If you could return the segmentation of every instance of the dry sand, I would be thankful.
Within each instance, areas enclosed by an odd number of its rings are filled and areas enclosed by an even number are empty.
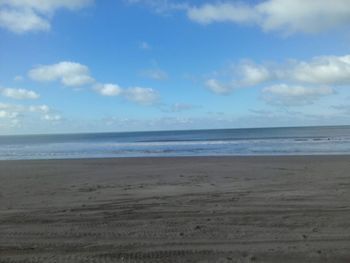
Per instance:
[[[219,157],[197,158],[156,158],[26,161],[0,161],[0,262],[159,262],[350,262],[350,156],[324,156],[320,157]]]

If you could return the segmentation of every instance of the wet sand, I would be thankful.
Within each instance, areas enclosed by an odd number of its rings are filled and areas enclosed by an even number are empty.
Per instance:
[[[187,158],[144,158],[30,161],[0,161],[0,262],[139,262],[337,262],[350,262],[350,156],[325,156],[321,157],[217,157]]]

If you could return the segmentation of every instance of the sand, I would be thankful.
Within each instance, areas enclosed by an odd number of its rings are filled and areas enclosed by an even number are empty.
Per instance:
[[[74,160],[20,161],[0,161],[0,262],[153,262],[335,262],[350,262],[350,156],[322,156],[316,157],[223,157],[179,158],[137,158]]]

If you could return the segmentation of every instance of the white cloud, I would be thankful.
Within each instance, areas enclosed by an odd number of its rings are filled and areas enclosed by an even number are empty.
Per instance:
[[[259,19],[259,15],[254,9],[247,5],[240,3],[230,3],[226,3],[210,4],[205,4],[200,7],[193,7],[188,10],[188,17],[192,20],[199,23],[203,24],[207,24],[215,22],[225,22],[246,23],[250,23],[254,22]]]
[[[292,86],[285,84],[277,84],[279,85],[274,85],[263,89],[263,97],[268,103],[277,105],[292,106],[300,106],[304,105],[311,104],[322,97],[335,94],[334,89],[329,87],[318,87],[316,88],[312,87],[296,86]]]
[[[250,71],[242,71],[242,81],[249,80],[245,82],[251,81],[253,85],[260,84],[269,81],[279,80],[310,84],[327,85],[350,85],[350,55],[343,56],[321,56],[312,58],[310,61],[292,61],[284,65],[280,65],[272,67],[261,65],[250,65]],[[242,64],[239,68],[245,68],[246,64]]]
[[[75,87],[84,85],[89,84],[94,82],[94,79],[90,75],[88,67],[84,65],[74,62],[67,61],[63,61],[56,64],[39,66],[29,71],[28,75],[33,80],[42,82],[59,81],[64,85],[67,86]]]
[[[62,80],[61,80],[64,85],[68,86],[72,86],[72,87],[76,86],[80,86],[92,83],[93,81],[94,83],[94,79],[88,75],[83,75],[83,74],[81,75],[74,75],[63,77]]]
[[[119,96],[122,92],[123,91],[121,87],[118,86],[120,85],[112,84],[96,84],[94,88],[98,93],[104,96]]]
[[[45,105],[36,105],[34,106],[29,106],[28,109],[31,113],[32,112],[44,113],[46,114],[50,112],[51,110],[49,106]]]
[[[2,118],[15,119],[18,115],[18,113],[17,112],[13,112],[2,110],[0,110],[0,118]]]
[[[0,101],[0,128],[9,128],[18,127],[20,124],[20,118],[22,117],[22,113],[25,109],[25,107],[23,106],[1,103]]]
[[[97,83],[95,81],[90,75],[89,69],[87,66],[74,62],[64,61],[56,64],[39,66],[29,71],[28,76],[33,80],[41,82],[60,81],[63,85],[68,86],[75,87],[88,84],[96,83],[91,89],[103,96],[121,96],[126,99],[142,105],[150,105],[156,102],[160,96],[154,89],[138,87],[123,88],[116,84],[109,83],[105,84]],[[160,77],[165,77],[161,75]]]
[[[249,61],[243,61],[237,66],[233,66],[234,70],[230,68],[224,72],[225,81],[220,80],[217,75],[216,77],[207,79],[204,84],[208,89],[217,94],[224,95],[229,94],[235,90],[241,88],[254,86],[269,81],[273,78],[275,78],[275,72],[263,65],[259,65],[253,62]],[[228,82],[227,78],[231,79]]]
[[[53,122],[62,120],[62,116],[59,114],[58,114],[48,106],[44,104],[45,105],[36,105],[27,107],[26,110],[30,112],[39,114],[41,119],[47,121]]]
[[[155,103],[159,98],[159,96],[158,92],[151,88],[135,87],[127,88],[123,88],[116,84],[96,84],[93,88],[97,93],[103,96],[111,96],[109,97],[116,96],[114,97],[119,96],[128,100],[136,103],[142,105],[151,105]]]
[[[48,106],[44,104],[42,105],[36,105],[27,107],[27,111],[40,114],[42,120],[49,121],[58,121],[62,120],[62,116],[59,114],[58,114]]]
[[[9,30],[15,33],[23,33],[29,31],[49,31],[51,27],[49,21],[48,21],[31,10],[26,10],[0,9],[0,26]]]
[[[8,104],[0,102],[0,110],[5,110],[17,108],[17,106],[10,104]]]
[[[294,83],[294,84],[326,86],[341,86],[350,85],[350,55],[346,55],[344,56],[323,56],[315,57],[307,61],[296,61],[298,60],[289,61],[283,64],[275,64],[277,63],[266,65],[262,64],[260,65],[250,61],[244,61],[234,67],[235,71],[229,70],[228,76],[232,80],[227,84],[223,84],[219,79],[213,78],[208,79],[205,84],[212,91],[219,94],[227,94],[238,88],[249,87],[266,84],[272,82]]]
[[[151,79],[156,80],[164,80],[168,78],[168,73],[160,69],[149,69],[141,72],[143,76],[144,76]]]
[[[225,75],[220,77],[225,79],[230,78],[230,81],[221,81],[216,75],[216,78],[210,78],[205,82],[205,86],[215,93],[222,95],[227,95],[237,89],[250,87],[263,86],[261,92],[261,96],[267,103],[282,106],[303,106],[312,104],[324,97],[330,96],[336,93],[334,88],[344,86],[350,85],[350,54],[343,56],[323,56],[315,57],[307,61],[300,61],[294,60],[281,64],[272,63],[259,65],[253,62],[247,61],[242,62],[232,70],[226,70]]]
[[[265,82],[271,79],[273,74],[269,69],[263,66],[254,64],[253,63],[245,62],[240,65],[238,70],[241,77],[240,82],[240,86],[254,86],[261,83]]]
[[[56,10],[61,9],[76,10],[87,6],[94,2],[91,0],[18,0],[0,0],[0,26],[9,30],[15,33],[23,33],[33,31],[47,31],[51,29],[50,20]]]
[[[123,96],[127,99],[136,103],[143,105],[151,105],[155,103],[159,98],[159,94],[154,89],[150,88],[134,87],[130,87],[132,88],[128,88],[123,91]]]
[[[60,8],[71,10],[76,10],[87,6],[93,3],[93,0],[49,0],[51,1],[43,0],[0,0],[0,4],[5,6],[19,8],[24,8],[36,10],[38,12],[48,14],[52,13],[58,9],[62,9]]]
[[[15,99],[36,99],[40,97],[36,92],[29,90],[23,89],[5,88],[0,88],[0,94],[3,96]]]
[[[221,95],[225,95],[230,93],[231,92],[235,89],[235,87],[231,85],[225,84],[220,83],[217,79],[211,78],[212,79],[208,79],[205,83],[206,87],[213,92]]]
[[[0,109],[0,129],[7,129],[14,128],[19,126],[19,119],[17,118],[18,114],[19,113],[14,112],[10,112],[5,110]],[[1,103],[0,105],[1,107]]]
[[[57,113],[48,106],[46,105],[28,105],[30,106],[25,105],[11,104],[0,103],[0,111],[1,127],[6,128],[16,127],[21,126],[22,123],[33,120],[39,120],[51,122],[57,122],[62,119],[61,115]]]
[[[316,33],[340,26],[347,26],[350,21],[350,6],[348,0],[316,0],[318,1],[310,0],[271,0],[261,3],[256,7],[258,11],[263,17],[262,26],[265,31],[275,31],[273,30],[283,31],[289,33],[299,32],[310,33]]]
[[[228,1],[211,4],[205,4],[199,7],[192,7],[187,10],[188,17],[192,20],[199,23],[206,24],[217,22],[230,22],[242,24],[256,24],[265,31],[279,31],[288,34],[299,32],[306,33],[316,33],[339,27],[346,27],[350,21],[350,5],[348,0],[291,0],[266,0],[253,5],[245,5]]]
[[[51,114],[45,114],[42,118],[43,120],[50,121],[58,121],[62,120],[62,116],[58,114],[54,114],[50,115]]]
[[[350,55],[345,56],[325,56],[317,57],[313,59],[309,62],[300,62],[293,66],[291,70],[292,78],[298,81],[307,83],[318,84],[350,85]],[[288,74],[288,72],[285,73]]]

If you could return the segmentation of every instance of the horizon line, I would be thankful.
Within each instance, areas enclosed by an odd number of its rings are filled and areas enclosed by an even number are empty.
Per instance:
[[[243,130],[266,129],[276,129],[299,128],[314,128],[318,127],[322,128],[329,127],[329,128],[336,127],[350,127],[350,123],[345,125],[316,125],[294,126],[276,126],[254,127],[250,127],[228,128],[211,128],[207,129],[203,128],[197,129],[189,129],[167,130],[169,129],[161,130],[149,130],[127,131],[113,131],[105,132],[101,131],[91,132],[84,132],[62,133],[40,133],[18,134],[0,134],[0,137],[4,137],[25,136],[44,136],[67,135],[80,135],[103,134],[112,134],[135,133],[142,133],[165,132],[178,132],[201,131],[206,131],[229,130]]]

